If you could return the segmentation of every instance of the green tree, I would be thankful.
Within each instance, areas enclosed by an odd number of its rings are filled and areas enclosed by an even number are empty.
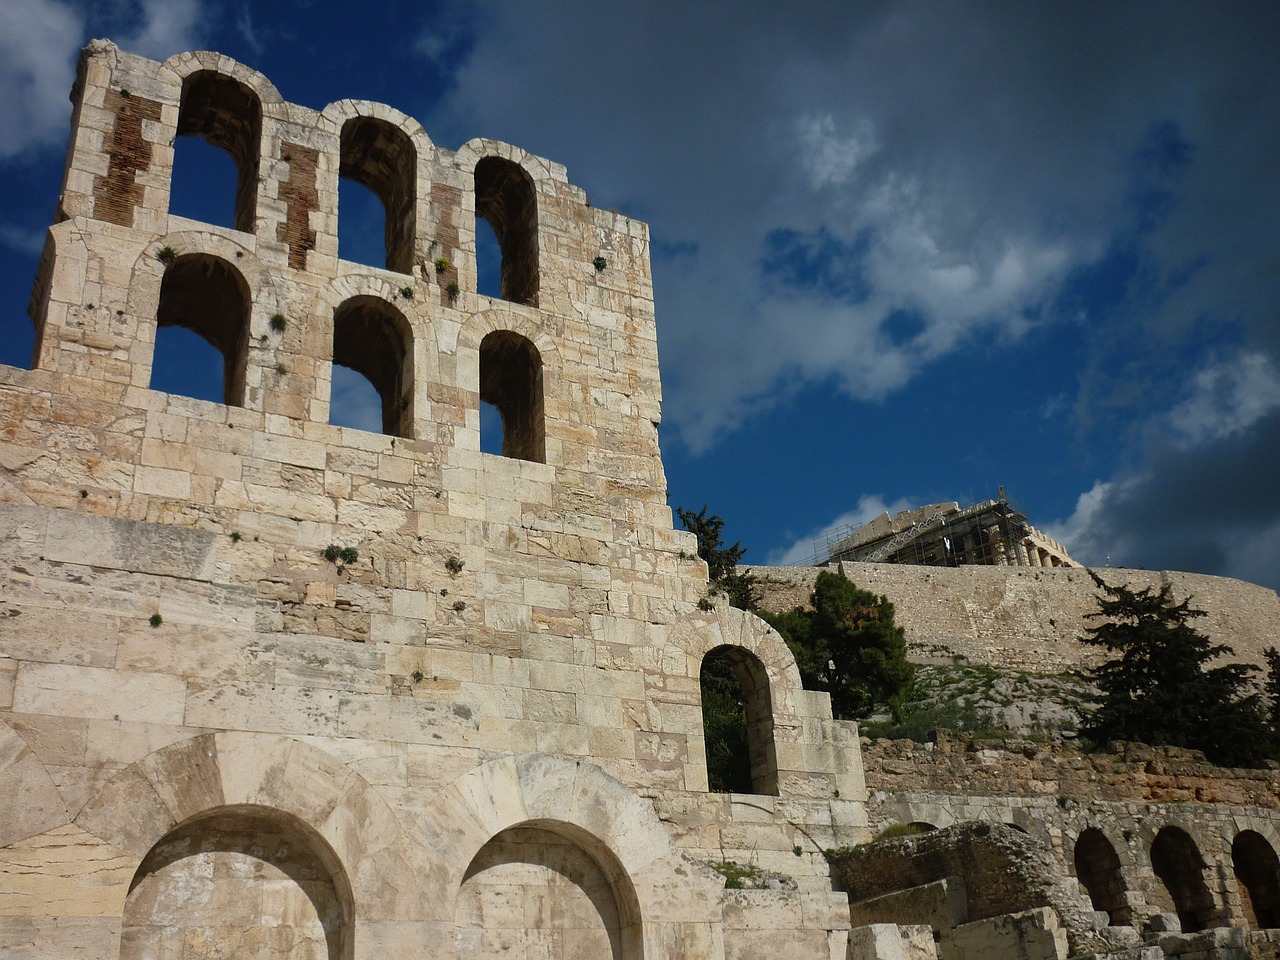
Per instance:
[[[1086,616],[1101,622],[1087,628],[1083,643],[1105,647],[1117,655],[1091,671],[1091,678],[1101,692],[1097,710],[1082,717],[1081,734],[1096,743],[1118,740],[1186,747],[1203,751],[1213,763],[1248,766],[1260,762],[1272,748],[1259,696],[1252,688],[1250,674],[1256,667],[1235,663],[1208,668],[1210,662],[1233,651],[1226,645],[1213,643],[1189,623],[1205,613],[1190,606],[1190,598],[1175,603],[1169,584],[1136,591],[1124,586],[1112,586],[1090,573],[1100,592],[1097,611]]]
[[[725,658],[712,655],[704,660],[700,678],[707,770],[710,791],[719,792],[752,793],[752,786],[746,702],[741,685],[731,665]]]
[[[1267,702],[1267,719],[1273,740],[1280,744],[1280,652],[1274,647],[1269,647],[1264,650],[1264,654],[1267,664],[1267,674],[1264,686],[1264,692]]]
[[[687,530],[695,534],[698,543],[697,554],[708,564],[709,578],[713,591],[725,594],[731,605],[746,610],[755,610],[759,600],[754,575],[737,573],[737,563],[747,551],[736,540],[730,548],[722,545],[724,521],[719,515],[707,515],[708,508],[706,504],[698,514],[679,506],[674,512]]]
[[[795,656],[805,688],[830,692],[834,716],[847,719],[866,717],[879,705],[888,705],[897,718],[903,699],[914,681],[914,666],[907,661],[904,629],[894,623],[894,605],[885,597],[859,588],[841,575],[822,570],[818,575],[810,599],[811,609],[798,607],[780,614],[760,613],[782,636]]]

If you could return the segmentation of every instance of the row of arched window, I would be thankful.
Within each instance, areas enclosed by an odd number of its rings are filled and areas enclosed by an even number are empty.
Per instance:
[[[217,256],[201,253],[176,256],[166,267],[160,289],[151,387],[240,406],[244,401],[252,299],[244,277],[234,265]],[[394,304],[377,296],[361,295],[344,300],[333,312],[331,361],[352,374],[376,404],[379,424],[362,424],[396,437],[413,437],[414,362],[413,333],[407,318]],[[541,356],[533,342],[515,332],[500,330],[487,333],[479,348],[479,390],[481,403],[494,412],[481,418],[482,448],[510,457],[541,462],[545,460],[545,423]],[[355,403],[349,395],[345,404],[330,402],[330,421],[342,425],[361,425],[344,418]],[[215,382],[201,387],[201,368]],[[486,428],[499,434],[500,442],[484,434]],[[208,351],[208,362],[199,361],[199,350]]]
[[[188,75],[183,82],[171,179],[170,212],[245,232],[254,232],[259,204],[263,109],[258,94],[243,82],[213,70],[199,70]],[[418,209],[425,198],[418,196],[420,156],[417,144],[400,126],[379,117],[356,115],[341,121],[337,162],[340,205],[352,208],[337,219],[339,254],[345,259],[408,275],[416,262],[436,261],[434,237],[419,237]],[[537,305],[539,284],[537,197],[532,178],[520,165],[500,156],[481,157],[473,168],[479,292],[518,303]],[[305,188],[294,184],[286,202],[299,205],[287,218],[305,232],[316,201],[315,185]],[[290,164],[301,163],[306,149],[286,144],[281,158]],[[235,172],[226,171],[222,153],[231,160]],[[310,176],[315,177],[316,163],[310,160]],[[286,200],[287,185],[281,185],[281,200]],[[292,265],[301,266],[306,260],[299,255]],[[201,149],[199,140],[215,150]]]
[[[1177,826],[1167,825],[1158,830],[1149,850],[1151,869],[1160,882],[1160,908],[1178,916],[1183,932],[1195,932],[1216,925],[1220,912],[1205,878],[1206,863],[1190,834]],[[1255,929],[1280,928],[1280,859],[1269,841],[1256,830],[1245,829],[1236,834],[1231,845],[1231,862],[1240,893],[1242,910],[1248,923]],[[1081,831],[1072,853],[1076,875],[1096,910],[1107,913],[1112,925],[1132,925],[1133,918],[1118,854],[1102,830],[1092,827]]]

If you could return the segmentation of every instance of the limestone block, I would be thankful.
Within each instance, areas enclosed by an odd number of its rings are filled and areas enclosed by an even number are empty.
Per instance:
[[[953,932],[948,956],[960,960],[1064,960],[1068,955],[1066,931],[1059,926],[1056,914],[1049,908],[1039,908],[1015,914],[1009,914],[958,926]]]
[[[53,829],[69,821],[69,814],[56,786],[46,767],[18,734],[6,725],[0,724],[0,807],[6,814],[0,821],[0,846],[6,846]]]
[[[191,580],[212,580],[214,533],[186,528],[92,517],[55,510],[48,513],[48,539],[45,555],[50,560],[120,570],[136,571]]]
[[[157,673],[142,673],[68,665],[24,663],[19,666],[14,694],[14,709],[19,712],[71,716],[95,719],[176,724],[182,723],[187,688],[181,679]]]
[[[890,923],[855,926],[849,933],[848,960],[937,960],[937,953],[930,929],[926,926],[902,926]]]
[[[28,916],[0,916],[0,945],[7,960],[98,960],[117,957],[120,943],[120,921],[118,917],[51,916],[37,914]]]

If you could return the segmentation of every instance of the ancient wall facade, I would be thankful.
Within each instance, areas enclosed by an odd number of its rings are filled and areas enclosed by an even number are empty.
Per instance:
[[[673,531],[656,435],[661,403],[646,226],[591,206],[559,166],[492,140],[440,149],[415,120],[385,105],[345,100],[316,111],[284,100],[263,75],[215,53],[189,53],[157,64],[97,40],[81,59],[64,185],[31,301],[38,339],[33,369],[0,368],[0,797],[0,952],[9,958],[394,957],[758,957],[759,923],[796,958],[844,956],[850,919],[820,851],[866,835],[856,725],[832,721],[827,695],[803,690],[786,645],[758,619],[704,602],[707,575],[690,534]],[[727,652],[754,696],[750,730],[755,795],[708,792],[698,676],[705,656]],[[175,138],[191,135],[226,150],[237,166],[234,220],[219,227],[170,214]],[[222,403],[151,389],[157,345],[179,326],[218,350]],[[386,208],[385,267],[344,261],[336,244],[340,178],[368,185]],[[334,365],[362,373],[381,398],[381,433],[330,424]],[[743,860],[789,876],[779,889],[731,892],[705,861]],[[501,243],[502,296],[477,293],[476,219],[487,219]],[[480,403],[496,406],[503,425],[502,455],[480,450]]]
[[[856,724],[833,720],[827,695],[804,690],[788,647],[761,620],[711,600],[692,536],[673,530],[656,435],[661,400],[646,226],[590,206],[562,167],[492,140],[441,149],[414,120],[385,105],[345,100],[317,110],[286,102],[263,75],[215,53],[187,53],[158,64],[95,40],[81,58],[64,184],[30,304],[38,335],[32,370],[0,367],[0,922],[0,951],[8,958],[255,958],[488,957],[860,960],[937,956],[927,924],[859,923],[823,852],[868,840],[868,810],[887,820],[887,793],[868,800]],[[699,676],[707,657],[724,658],[744,688],[752,793],[709,792]],[[221,227],[176,216],[169,211],[176,136],[202,136],[236,163],[234,217]],[[158,344],[177,326],[217,350],[221,403],[152,389]],[[385,267],[350,263],[337,249],[338,181],[367,185],[385,208]],[[992,916],[954,936],[958,958],[1024,940],[1060,956],[1052,916]],[[334,365],[363,374],[381,400],[380,433],[331,424]],[[501,245],[501,297],[477,292],[476,218],[487,220]],[[931,795],[956,818],[992,819],[979,796],[903,787],[902,804]],[[502,416],[502,454],[481,451],[481,403]],[[747,865],[763,879],[754,889],[726,889],[725,864]],[[966,602],[956,586],[938,593],[938,625]],[[976,602],[1018,622],[1019,596]],[[1212,918],[1236,918],[1228,884],[1215,894]],[[1264,810],[1245,822],[1274,850]],[[1032,815],[1044,799],[1006,796]],[[1004,643],[962,620],[980,644]]]
[[[842,563],[837,570],[859,586],[887,596],[895,605],[896,621],[905,628],[912,659],[945,661],[955,653],[975,662],[1021,670],[1052,673],[1098,662],[1106,652],[1077,642],[1090,621],[1085,617],[1097,609],[1097,590],[1087,570],[1058,567],[1029,568],[972,566],[922,567],[896,564]],[[1280,597],[1272,590],[1238,580],[1197,574],[1119,569],[1094,570],[1108,583],[1124,583],[1137,590],[1169,583],[1176,599],[1191,598],[1192,605],[1207,613],[1194,624],[1216,642],[1229,644],[1238,658],[1260,665],[1265,647],[1280,646]],[[783,610],[806,603],[820,568],[750,567],[760,583],[766,609]]]

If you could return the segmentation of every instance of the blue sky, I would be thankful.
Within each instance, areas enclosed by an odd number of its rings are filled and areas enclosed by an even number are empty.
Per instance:
[[[418,118],[436,143],[451,149],[478,135],[508,141],[565,165],[593,202],[650,222],[665,397],[662,442],[673,506],[711,507],[757,563],[806,557],[823,528],[926,502],[991,497],[1002,483],[1031,518],[1088,563],[1194,570],[1280,586],[1280,64],[1280,7],[1274,3],[815,3],[790,6],[745,2],[619,4],[482,0],[348,5],[316,0],[256,4],[191,0],[0,0],[0,362],[26,366],[32,338],[25,308],[43,232],[56,201],[69,116],[67,101],[78,47],[95,35],[156,59],[183,49],[217,49],[264,72],[287,99],[317,108],[346,97],[383,101]],[[344,220],[376,214],[343,195]]]

